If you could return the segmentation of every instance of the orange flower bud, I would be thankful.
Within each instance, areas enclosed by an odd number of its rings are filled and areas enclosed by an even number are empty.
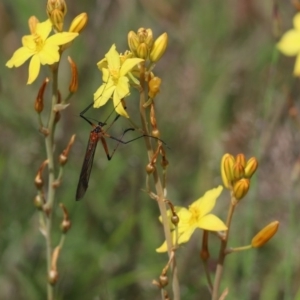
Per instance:
[[[38,92],[37,98],[36,98],[34,107],[36,112],[39,113],[41,113],[43,111],[44,105],[44,99],[43,99],[46,86],[48,84],[49,80],[50,79],[46,78],[40,88]]]
[[[236,162],[239,163],[245,168],[246,164],[246,159],[244,154],[238,154],[235,159]]]
[[[255,235],[251,242],[251,246],[255,248],[258,248],[262,246],[268,242],[276,233],[278,229],[279,225],[279,222],[277,221],[273,221],[266,226],[260,231]]]
[[[75,17],[71,23],[69,30],[69,32],[72,32],[79,33],[86,27],[88,19],[88,17],[87,13],[84,12]]]
[[[160,90],[161,80],[159,77],[154,77],[149,81],[148,86],[149,90],[148,95],[151,99],[155,99],[153,98],[155,97],[157,93],[159,93]]]
[[[136,55],[136,51],[139,45],[140,44],[139,39],[137,35],[134,31],[130,31],[128,34],[128,44],[131,51],[133,53]]]
[[[233,188],[233,192],[234,196],[237,200],[241,200],[247,193],[249,189],[250,185],[250,180],[245,178],[243,178],[234,183]]]
[[[51,269],[48,275],[48,280],[51,285],[55,285],[58,279],[57,262],[60,252],[61,249],[60,246],[57,246],[54,250],[52,254],[51,263]]]
[[[251,157],[247,162],[245,169],[245,177],[250,178],[251,178],[253,174],[254,174],[258,167],[258,162],[256,158],[255,157]]]
[[[147,163],[146,170],[147,174],[152,174],[155,170],[155,165],[151,163],[149,163],[148,165]]]
[[[244,175],[245,171],[244,168],[241,163],[237,162],[233,165],[233,168],[232,168],[234,180],[236,180],[241,179]]]
[[[75,93],[77,91],[78,87],[78,72],[77,67],[75,63],[71,58],[72,57],[68,56],[68,60],[71,66],[71,72],[72,76],[71,81],[69,87],[70,94],[71,93]]]
[[[152,47],[149,58],[150,58],[151,61],[155,63],[156,62],[160,59],[165,52],[168,42],[168,37],[167,33],[164,33],[158,37],[155,41]]]
[[[72,137],[71,137],[67,146],[60,155],[59,157],[59,161],[60,165],[64,165],[67,161],[69,153],[71,148],[74,143],[76,135],[72,135]]]
[[[42,175],[45,167],[48,163],[48,160],[45,160],[41,165],[39,169],[35,178],[34,182],[37,188],[37,189],[41,189],[42,188],[44,183],[43,180]]]
[[[159,280],[160,287],[163,288],[167,286],[168,284],[168,277],[165,275],[160,275]]]
[[[68,212],[65,206],[61,203],[60,202],[60,206],[63,211],[63,220],[60,226],[61,229],[63,233],[67,233],[67,232],[71,227],[71,221],[70,221]]]
[[[35,16],[31,16],[28,21],[28,23],[29,29],[31,34],[34,35],[36,32],[36,26],[39,22],[39,21]]]
[[[231,187],[231,183],[234,179],[233,172],[233,168],[235,161],[233,156],[227,153],[228,154],[223,155],[221,163],[221,175],[223,182],[224,186],[229,189]]]

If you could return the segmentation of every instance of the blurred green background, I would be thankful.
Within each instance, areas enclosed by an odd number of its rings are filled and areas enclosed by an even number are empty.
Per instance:
[[[295,59],[281,56],[274,46],[282,33],[291,27],[295,9],[289,1],[234,0],[224,1],[212,0],[184,1],[176,0],[146,1],[108,1],[67,1],[68,13],[65,22],[67,29],[73,17],[82,12],[88,12],[89,24],[67,53],[72,56],[79,69],[79,89],[72,99],[70,107],[62,113],[56,137],[57,155],[63,150],[72,134],[76,133],[76,140],[65,168],[63,182],[57,193],[57,199],[68,207],[72,223],[58,265],[60,278],[55,291],[56,299],[160,299],[159,292],[151,283],[160,273],[167,260],[166,254],[156,254],[155,250],[163,241],[162,229],[158,221],[159,212],[156,204],[143,191],[145,184],[146,151],[142,140],[120,146],[112,161],[107,162],[102,148],[98,147],[88,190],[83,201],[75,202],[75,192],[88,137],[91,127],[79,117],[79,113],[92,101],[94,93],[101,83],[101,75],[96,65],[114,42],[121,53],[127,49],[127,32],[141,27],[152,28],[155,36],[167,31],[169,38],[167,52],[154,70],[163,81],[160,93],[156,101],[158,123],[162,137],[171,149],[166,153],[170,164],[168,171],[168,197],[175,205],[187,205],[203,195],[205,191],[221,184],[219,166],[222,155],[227,152],[234,154],[243,153],[248,157],[255,156],[259,159],[259,169],[252,181],[250,193],[236,209],[229,245],[234,247],[248,244],[255,233],[273,220],[280,220],[280,227],[276,236],[261,249],[230,255],[226,260],[222,289],[229,287],[228,299],[300,299],[300,285],[299,188],[300,144],[298,107],[299,103],[299,81],[291,76]],[[28,33],[27,19],[35,14],[40,21],[46,20],[45,1],[4,0],[0,4],[0,30],[2,50],[0,56],[0,221],[0,299],[46,299],[45,241],[39,230],[38,215],[33,205],[35,195],[34,176],[45,157],[44,140],[38,129],[38,120],[33,107],[38,88],[48,69],[43,67],[40,78],[27,87],[28,63],[19,68],[9,69],[4,66],[6,62],[20,45],[21,37]],[[180,248],[177,253],[182,299],[209,299],[200,256],[200,230],[188,244]],[[60,71],[60,91],[66,96],[70,79],[69,68],[65,54]],[[224,191],[214,211],[225,220],[229,199],[229,193]],[[108,106],[87,114],[103,122],[113,108]],[[212,237],[210,247],[212,273],[215,268],[219,242]],[[110,133],[117,136],[126,128],[130,126],[126,120],[120,120]],[[58,208],[55,221],[54,244],[58,243],[61,213]],[[129,113],[135,122],[139,122],[139,116],[133,111]],[[133,93],[129,101],[138,103],[138,95]],[[278,15],[273,13],[278,3]],[[111,150],[116,145],[109,140]]]

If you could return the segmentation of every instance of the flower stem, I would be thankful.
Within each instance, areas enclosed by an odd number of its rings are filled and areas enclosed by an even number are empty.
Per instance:
[[[156,169],[152,173],[157,196],[157,201],[162,218],[162,222],[163,226],[168,249],[169,259],[171,256],[172,246],[173,248],[172,242],[168,219],[166,206],[164,202],[164,195],[162,185]],[[141,70],[140,83],[141,87],[140,94],[140,113],[143,132],[147,135],[144,138],[147,150],[148,158],[150,163],[153,156],[154,152],[151,145],[149,136],[149,132],[147,124],[147,120],[144,106],[143,106],[146,101],[145,88],[145,65],[141,62]],[[180,291],[177,273],[176,258],[175,260],[175,256],[172,261],[172,283],[174,298],[174,300],[180,300]]]
[[[215,278],[213,287],[212,300],[218,300],[219,298],[219,292],[222,275],[223,272],[224,262],[226,254],[226,248],[227,246],[230,229],[232,218],[235,208],[237,202],[235,198],[231,194],[231,202],[228,213],[226,223],[228,230],[226,231],[224,239],[221,242],[218,261]]]
[[[52,70],[52,74],[53,78],[52,83],[52,104],[48,122],[48,130],[49,134],[46,136],[45,141],[46,153],[48,161],[48,189],[47,202],[45,205],[45,211],[47,212],[46,225],[46,232],[45,236],[46,242],[46,247],[47,269],[47,277],[50,273],[51,269],[52,247],[51,228],[52,230],[52,210],[54,202],[55,196],[55,189],[53,186],[55,179],[55,166],[53,154],[53,141],[55,126],[54,122],[55,120],[55,116],[54,107],[57,102],[58,82],[58,67]],[[53,287],[48,280],[47,287],[47,300],[53,300]]]

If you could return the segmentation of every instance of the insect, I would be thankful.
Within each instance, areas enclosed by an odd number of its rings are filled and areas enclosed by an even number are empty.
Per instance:
[[[99,141],[100,140],[105,151],[108,160],[111,160],[120,143],[127,144],[142,137],[146,136],[157,139],[165,144],[163,141],[158,138],[154,137],[144,134],[128,141],[121,140],[128,131],[134,131],[136,128],[129,128],[123,131],[121,138],[116,138],[108,134],[103,128],[106,124],[106,122],[99,122],[96,124],[92,123],[89,119],[84,116],[84,114],[93,104],[92,102],[89,106],[80,113],[80,117],[87,121],[93,128],[90,134],[86,151],[78,183],[77,187],[76,196],[76,201],[80,200],[84,195],[88,187],[88,184],[91,172],[96,148]],[[107,144],[105,138],[109,138],[117,141],[118,143],[110,155]],[[115,121],[121,116],[118,114],[108,128],[110,128]]]

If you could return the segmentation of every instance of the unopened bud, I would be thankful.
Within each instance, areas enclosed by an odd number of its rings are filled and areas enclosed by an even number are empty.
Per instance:
[[[255,235],[251,242],[252,247],[257,248],[262,246],[265,244],[275,235],[277,231],[279,226],[279,222],[277,221],[273,221],[265,227]]]
[[[232,168],[234,180],[238,180],[244,177],[245,170],[244,169],[244,168],[241,163],[237,162],[233,165],[233,168]]]
[[[156,128],[157,129],[153,129],[151,132],[151,136],[154,137],[159,138],[160,136],[160,131]]]
[[[164,287],[168,285],[168,277],[165,275],[160,275],[159,279],[160,287],[164,288]]]
[[[58,279],[58,274],[57,270],[50,270],[50,271],[48,275],[48,282],[53,286],[55,285]]]
[[[39,21],[35,16],[31,16],[28,21],[28,24],[31,35],[34,35],[36,33],[36,29],[37,25],[39,22]]]
[[[233,191],[234,197],[238,200],[240,200],[248,193],[250,185],[250,180],[246,178],[244,178],[235,182],[233,186]]]
[[[67,7],[65,1],[63,0],[48,0],[47,4],[46,11],[51,22],[55,30],[59,31],[57,32],[61,32],[63,31],[64,15],[65,17],[67,11]]]
[[[67,233],[67,232],[71,227],[71,221],[70,221],[68,212],[66,207],[61,203],[60,202],[60,206],[63,211],[63,220],[60,226],[61,229],[63,233]]]
[[[137,33],[138,39],[139,37],[139,42],[141,43],[145,42],[146,38],[147,40],[148,33],[146,29],[142,27],[138,29]]]
[[[147,45],[149,50],[150,49],[151,49],[153,45],[154,41],[153,37],[153,33],[151,29],[150,28],[146,29],[147,35],[147,37],[145,38],[145,42]]]
[[[139,45],[140,44],[139,39],[137,35],[134,31],[130,31],[128,34],[128,44],[131,51],[133,53],[136,55],[136,51]]]
[[[49,80],[47,77],[42,84],[38,92],[38,94],[36,98],[34,107],[36,112],[39,113],[41,113],[43,111],[44,105],[44,98],[43,100],[45,89],[49,81]]]
[[[246,163],[246,159],[244,154],[240,153],[241,154],[236,155],[235,161],[237,162],[235,163],[238,163],[242,165],[242,167],[244,167],[245,169]]]
[[[223,155],[221,163],[221,175],[223,182],[224,186],[229,189],[230,187],[231,189],[231,184],[234,179],[233,172],[233,168],[235,161],[233,156],[227,153]]]
[[[252,176],[256,171],[258,167],[258,162],[256,158],[255,157],[251,157],[247,162],[245,169],[245,177],[249,178],[253,177]]]
[[[147,59],[147,58],[149,54],[149,50],[145,42],[141,43],[137,48],[136,53],[138,58]]]
[[[44,184],[42,175],[45,167],[48,163],[48,160],[45,160],[41,165],[39,169],[35,178],[34,182],[37,188],[37,189],[41,189],[43,187],[43,183]]]
[[[42,210],[45,203],[45,200],[41,194],[37,194],[34,199],[34,204],[37,209]]]
[[[167,33],[164,33],[158,37],[155,41],[152,47],[149,58],[153,62],[157,62],[162,56],[165,52],[168,42],[168,37]]]
[[[147,174],[151,174],[155,171],[155,167],[152,163],[148,163],[150,164],[147,164],[146,169]]]
[[[172,225],[173,224],[176,226],[179,222],[179,218],[177,214],[175,214],[175,211],[171,218]]]
[[[154,77],[149,81],[148,86],[149,90],[148,92],[148,96],[152,99],[154,99],[157,94],[160,90],[161,80],[159,77]]]
[[[72,57],[68,56],[68,60],[70,64],[71,68],[71,75],[72,73],[71,81],[69,87],[70,94],[71,93],[75,93],[77,91],[78,87],[78,72],[77,67],[75,63],[71,58]]]
[[[69,30],[69,32],[74,32],[79,33],[86,27],[88,19],[88,17],[87,13],[82,13],[75,17],[71,23]]]

